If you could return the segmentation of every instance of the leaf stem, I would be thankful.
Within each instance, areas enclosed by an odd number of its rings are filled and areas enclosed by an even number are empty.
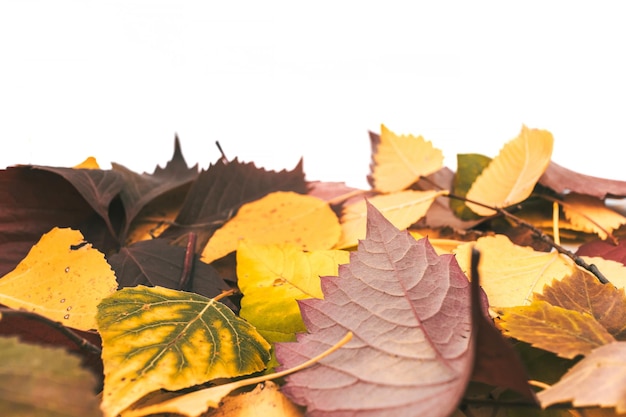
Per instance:
[[[190,290],[192,285],[191,277],[192,277],[193,270],[195,258],[195,250],[197,238],[197,234],[194,232],[190,232],[188,235],[188,241],[186,247],[186,249],[181,276],[179,282],[179,290]]]
[[[18,316],[37,321],[50,327],[62,334],[76,344],[81,349],[87,352],[99,355],[102,353],[101,348],[93,344],[92,343],[61,323],[50,319],[36,313],[24,310],[16,310],[4,307],[0,307],[0,319],[2,315],[11,316]]]

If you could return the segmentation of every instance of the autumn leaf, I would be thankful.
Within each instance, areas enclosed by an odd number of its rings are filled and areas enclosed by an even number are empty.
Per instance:
[[[282,391],[297,404],[305,405],[309,416],[360,415],[378,416],[411,415],[448,416],[455,408],[463,393],[472,368],[471,329],[469,283],[451,255],[438,256],[425,238],[417,243],[406,231],[400,232],[370,204],[368,208],[367,236],[351,256],[350,264],[340,266],[338,278],[322,277],[322,288],[325,298],[299,301],[308,333],[298,335],[297,342],[276,344],[276,357],[283,366],[289,368],[331,345],[347,331],[354,332],[354,339],[333,355],[321,361],[318,365],[289,376]]]
[[[242,205],[259,199],[273,192],[282,191],[306,194],[307,190],[303,168],[302,161],[291,171],[283,170],[279,172],[258,168],[252,163],[243,163],[236,159],[228,162],[219,161],[200,173],[192,185],[174,223],[163,233],[163,237],[169,239],[176,239],[194,230],[199,236],[199,242],[202,247],[216,230],[233,217]]]
[[[141,241],[124,248],[109,258],[109,263],[116,273],[117,278],[120,288],[131,287],[141,285],[162,287],[179,290],[187,290],[204,296],[211,299],[230,288],[213,267],[195,258],[188,267],[188,276],[185,277],[185,266],[186,248],[170,245],[166,240],[158,239],[145,241]],[[224,301],[226,305],[233,307],[231,303]],[[185,278],[188,284],[184,283]]]
[[[565,216],[576,229],[584,232],[597,234],[602,239],[606,239],[613,231],[626,222],[626,217],[625,217],[606,206],[603,201],[593,197],[574,193],[570,193],[564,197],[563,209]]]
[[[73,167],[75,169],[100,169],[100,167],[95,157],[91,156],[85,159],[85,160],[78,164]]]
[[[320,250],[332,248],[338,241],[341,231],[337,217],[327,203],[317,198],[292,192],[274,192],[260,199],[242,206],[237,215],[215,233],[202,252],[202,261],[209,263],[226,255],[236,250],[239,241],[245,238],[258,243],[294,243],[304,250]]]
[[[500,327],[505,331],[507,335],[531,344],[542,349],[550,351],[570,360],[578,355],[585,355],[595,348],[615,341],[611,334],[589,314],[554,306],[547,302],[536,300],[531,305],[498,309]]]
[[[478,154],[457,154],[457,171],[454,177],[454,182],[452,190],[453,194],[460,197],[465,197],[475,180],[484,170],[488,166],[492,159],[486,156]],[[476,214],[466,206],[465,202],[459,199],[451,199],[449,203],[452,210],[460,218],[466,220],[472,220],[477,218]]]
[[[60,348],[43,347],[20,342],[16,337],[10,338],[0,337],[0,415],[4,416],[79,417],[93,417],[100,416],[99,401],[95,394],[96,378],[89,372],[81,368],[79,359]]]
[[[621,240],[616,244],[608,241],[598,240],[593,240],[580,245],[575,253],[580,256],[595,257],[599,257],[621,263],[622,265],[626,263],[626,240]]]
[[[269,345],[251,325],[238,317],[227,307],[217,301],[195,294],[158,287],[151,288],[139,286],[134,288],[125,288],[104,299],[98,307],[98,329],[102,335],[105,382],[101,407],[106,416],[113,417],[145,395],[159,389],[177,390],[220,378],[240,376],[263,370],[269,358]]]
[[[606,285],[599,282],[595,276],[578,269],[576,272],[560,281],[554,280],[549,286],[545,286],[541,294],[535,294],[533,299],[546,301],[552,305],[591,315],[613,336],[618,340],[626,340],[626,296],[623,288],[617,288],[612,285]]]
[[[434,148],[431,142],[427,141],[421,136],[416,137],[411,135],[397,135],[381,124],[381,135],[370,134],[372,146],[372,173],[368,178],[373,187],[377,191],[385,193],[400,191],[407,188],[421,177],[435,172],[443,166],[443,153],[438,149]]]
[[[257,385],[254,390],[238,395],[225,397],[221,406],[206,413],[204,417],[256,417],[260,416],[273,417],[302,417],[304,414],[302,410],[294,404],[280,392],[279,386],[269,380],[267,383]]]
[[[306,331],[296,300],[323,297],[320,276],[337,275],[339,264],[348,263],[349,253],[345,251],[331,250],[304,252],[296,245],[287,243],[283,244],[263,245],[241,240],[237,252],[237,266],[238,286],[242,294],[240,316],[255,326],[261,335],[269,342],[282,342],[295,340],[295,333]]]
[[[565,168],[551,161],[546,170],[540,178],[539,183],[544,186],[553,190],[559,194],[565,194],[571,192],[592,196],[600,199],[604,199],[608,197],[626,197],[626,181],[622,181],[606,179],[587,175]]]
[[[90,244],[84,241],[82,234],[76,230],[55,228],[43,236],[18,266],[0,280],[0,303],[15,309],[22,308],[39,314],[70,327],[82,330],[94,329],[96,325],[96,314],[98,302],[116,290],[117,284],[114,274],[102,253],[92,248]]]
[[[385,195],[377,195],[367,199],[375,207],[398,229],[406,229],[424,216],[436,198],[447,193],[444,191],[419,191],[408,190]],[[341,249],[355,246],[359,240],[365,237],[367,214],[366,200],[362,199],[351,204],[344,206],[341,218],[341,237],[336,247]]]
[[[476,179],[467,193],[467,199],[493,207],[502,208],[517,204],[530,196],[537,182],[549,164],[552,153],[553,139],[552,134],[544,130],[532,129],[523,126],[518,137],[508,142],[491,162]],[[493,210],[468,202],[467,206],[478,215],[487,216],[495,214]]]
[[[567,372],[560,381],[537,394],[543,408],[559,403],[571,402],[574,407],[586,407],[590,406],[615,407],[616,414],[626,413],[626,342],[614,342],[595,349]]]
[[[179,187],[192,182],[198,175],[198,170],[197,165],[189,168],[182,154],[178,137],[176,137],[174,153],[172,159],[168,162],[164,168],[158,166],[152,174],[138,174],[119,164],[115,163],[111,164],[114,172],[119,173],[124,179],[124,186],[120,192],[120,196],[123,203],[126,216],[125,228],[121,234],[121,239],[124,241],[132,223],[141,210],[149,203],[156,198],[166,193]]]

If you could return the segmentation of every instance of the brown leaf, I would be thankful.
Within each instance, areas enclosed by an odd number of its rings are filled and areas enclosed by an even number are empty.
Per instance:
[[[545,350],[551,351],[564,358],[570,359],[580,355],[588,354],[592,349],[616,341],[605,328],[594,319],[591,315],[554,306],[544,301],[533,301],[532,305],[498,309],[500,315],[499,326],[510,336]]]
[[[626,296],[623,288],[618,289],[612,285],[601,284],[595,276],[581,270],[576,270],[573,274],[560,281],[555,280],[549,285],[544,286],[542,294],[535,294],[533,299],[545,301],[555,306],[588,314],[592,316],[612,335],[618,340],[626,340]]]
[[[539,184],[549,188],[560,194],[571,192],[593,196],[602,199],[609,197],[626,197],[626,182],[595,177],[581,174],[563,167],[551,161],[547,169],[539,180]]]

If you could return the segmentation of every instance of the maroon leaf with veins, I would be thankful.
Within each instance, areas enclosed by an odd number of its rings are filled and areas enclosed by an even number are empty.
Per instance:
[[[452,255],[438,256],[426,238],[416,242],[406,231],[401,232],[392,225],[372,206],[368,204],[367,234],[348,264],[339,266],[339,277],[322,277],[323,299],[310,299],[299,302],[308,333],[298,335],[297,342],[276,344],[276,357],[285,369],[309,359],[333,345],[349,331],[355,333],[352,341],[316,365],[289,376],[283,390],[293,401],[307,407],[307,416],[449,416],[456,407],[463,394],[472,369],[473,351],[471,340],[470,290],[468,281]]]

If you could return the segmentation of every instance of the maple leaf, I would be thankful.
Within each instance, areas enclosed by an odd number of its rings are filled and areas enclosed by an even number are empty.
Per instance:
[[[77,329],[88,330],[95,328],[96,307],[101,300],[116,290],[117,286],[114,273],[102,254],[85,242],[81,233],[75,230],[55,228],[42,237],[25,258],[15,269],[0,279],[0,302],[12,308],[22,308],[39,314]]]
[[[516,204],[526,199],[532,192],[537,182],[549,164],[553,146],[553,136],[545,130],[529,129],[524,125],[518,137],[508,142],[498,154],[475,180],[466,195],[467,199],[493,207],[502,208]],[[467,206],[478,215],[487,216],[495,214],[493,210],[479,205],[467,202]]]
[[[407,190],[396,193],[374,196],[366,200],[384,214],[387,219],[396,227],[400,229],[406,229],[424,216],[436,198],[447,193],[444,191],[422,191]],[[341,237],[336,247],[341,249],[355,246],[359,240],[365,237],[367,214],[367,207],[365,198],[344,206],[341,217]]]
[[[571,402],[573,406],[578,407],[598,406],[605,407],[615,407],[615,411],[619,414],[626,412],[626,342],[614,342],[595,349],[567,372],[559,382],[537,394],[543,408],[558,403]]]
[[[273,192],[286,191],[302,194],[307,193],[307,186],[304,177],[302,161],[291,171],[284,170],[279,172],[271,171],[256,167],[253,163],[243,163],[236,159],[227,163],[221,160],[210,166],[207,170],[200,173],[192,185],[176,219],[174,225],[170,226],[161,236],[165,238],[176,239],[192,230],[199,234],[199,246],[203,247],[208,239],[212,236],[213,232],[234,216],[242,205],[259,199]]]
[[[30,167],[14,167],[6,170],[0,170],[0,275],[4,275],[14,268],[25,256],[42,235],[55,227],[72,228],[81,231],[88,241],[105,254],[112,249],[117,249],[118,243],[110,234],[104,220],[95,212],[93,208],[67,180],[55,173]]]
[[[424,140],[423,136],[402,135],[398,136],[381,124],[381,132],[380,136],[370,132],[370,136],[372,147],[372,172],[367,179],[376,191],[386,193],[404,190],[423,176],[429,175],[443,167],[443,153],[438,149],[434,148],[431,142]]]
[[[615,341],[611,334],[589,314],[554,306],[545,301],[535,300],[531,305],[525,306],[497,309],[499,316],[499,325],[505,330],[506,334],[517,339],[531,344],[537,347],[553,352],[562,357],[571,359],[579,355],[584,355],[599,346]]]
[[[323,300],[311,299],[299,301],[308,333],[298,335],[297,342],[276,344],[276,356],[283,367],[290,367],[331,345],[347,331],[354,332],[354,339],[332,356],[323,360],[317,365],[289,376],[283,390],[293,401],[306,406],[308,415],[314,416],[353,415],[411,415],[448,416],[456,407],[471,373],[472,361],[469,283],[451,255],[438,256],[425,238],[417,243],[406,231],[400,232],[370,204],[368,208],[367,236],[351,255],[350,264],[339,266],[339,277],[322,277]]]
[[[554,280],[549,286],[545,286],[541,294],[535,294],[533,299],[546,301],[552,305],[591,315],[612,335],[618,340],[626,340],[626,296],[623,288],[616,288],[615,286],[602,284],[591,274],[577,269],[576,272],[560,281]]]
[[[8,338],[0,337],[0,404],[0,416],[45,416],[90,417],[101,416],[98,399],[95,394],[96,380],[92,374],[81,368],[79,359],[59,348],[44,347],[23,343],[16,338]]]
[[[269,358],[270,345],[257,333],[253,326],[236,316],[229,308],[215,300],[195,294],[158,287],[139,286],[134,288],[125,288],[102,300],[98,308],[97,321],[103,344],[102,356],[105,374],[102,408],[106,416],[113,417],[143,396],[159,389],[177,390],[219,378],[240,376],[263,370]]]
[[[608,197],[626,197],[626,182],[595,177],[586,175],[570,170],[559,165],[551,161],[546,170],[540,178],[539,183],[544,186],[549,188],[560,194],[564,194],[571,192],[592,196],[601,199]]]
[[[170,245],[166,240],[158,239],[145,241],[141,241],[124,248],[109,258],[109,263],[115,271],[120,288],[133,287],[138,285],[157,286],[179,290],[188,290],[212,299],[230,288],[219,275],[213,267],[195,258],[189,269],[189,276],[184,277],[186,249],[181,247]],[[225,304],[234,307],[230,302],[224,300]],[[189,284],[182,282],[186,280]]]
[[[140,211],[149,203],[156,198],[179,187],[192,182],[198,175],[198,165],[189,168],[183,157],[178,137],[176,137],[173,157],[164,168],[157,166],[153,174],[138,174],[117,163],[111,163],[113,170],[121,175],[124,179],[124,186],[120,192],[120,196],[123,203],[126,217],[125,227],[121,234],[121,240],[125,240],[127,234],[133,221]]]
[[[244,205],[234,217],[214,234],[202,252],[202,260],[209,263],[226,255],[236,250],[240,240],[245,238],[258,243],[283,243],[290,242],[296,244],[304,250],[322,250],[332,248],[338,241],[341,231],[338,219],[327,203],[317,198],[292,192],[274,192],[260,199]]]

